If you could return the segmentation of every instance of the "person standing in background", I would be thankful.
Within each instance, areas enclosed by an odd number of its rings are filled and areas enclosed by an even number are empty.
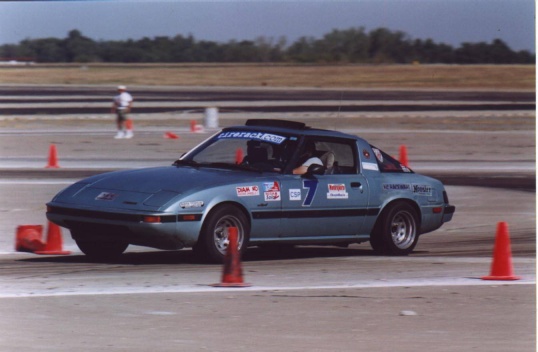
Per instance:
[[[121,138],[132,138],[133,134],[131,129],[125,129],[125,124],[127,120],[127,116],[131,111],[133,99],[131,95],[127,91],[126,87],[122,85],[117,87],[118,95],[115,96],[112,107],[112,113],[116,115],[116,119],[118,132],[114,138],[118,139]]]

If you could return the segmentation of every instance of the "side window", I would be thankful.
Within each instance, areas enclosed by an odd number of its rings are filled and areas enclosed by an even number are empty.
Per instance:
[[[329,140],[316,141],[316,154],[323,162],[327,170],[326,174],[357,174],[356,159],[353,150],[353,143],[347,143]]]
[[[376,158],[379,168],[380,172],[391,172],[398,173],[407,172],[412,172],[411,170],[400,163],[400,162],[374,146],[371,146]]]

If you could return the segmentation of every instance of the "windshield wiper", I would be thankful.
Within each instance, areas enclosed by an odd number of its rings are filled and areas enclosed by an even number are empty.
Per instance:
[[[263,170],[260,169],[249,165],[241,164],[236,164],[221,162],[212,162],[214,163],[210,163],[204,164],[204,166],[220,168],[231,169],[235,169],[248,171],[259,172],[261,173]]]
[[[174,166],[186,166],[199,167],[200,165],[201,164],[197,162],[192,160],[186,160],[178,159],[171,165]]]

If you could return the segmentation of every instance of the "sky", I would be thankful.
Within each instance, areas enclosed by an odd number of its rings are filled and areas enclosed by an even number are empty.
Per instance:
[[[335,29],[363,28],[367,31],[382,27],[403,32],[413,39],[430,39],[457,47],[464,43],[490,42],[498,37],[514,50],[528,50],[535,53],[535,0],[297,0],[245,0],[241,1],[225,0],[137,0],[106,0],[102,1],[0,1],[0,44],[16,44],[25,39],[52,38],[65,38],[70,30],[77,29],[85,36],[96,40],[120,40],[148,38],[159,36],[192,35],[195,39],[222,42],[233,40],[253,40],[262,36],[275,39],[286,37],[288,45],[303,36],[318,38]]]

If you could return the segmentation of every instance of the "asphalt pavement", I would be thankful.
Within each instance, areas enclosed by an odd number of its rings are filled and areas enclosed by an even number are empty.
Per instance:
[[[457,206],[455,218],[440,229],[421,238],[415,252],[407,257],[375,257],[366,243],[345,248],[327,247],[299,247],[282,253],[252,249],[243,259],[244,279],[253,286],[242,289],[217,289],[209,285],[220,280],[221,266],[196,263],[189,250],[173,252],[131,247],[117,262],[93,263],[80,253],[66,231],[62,231],[67,256],[41,256],[13,251],[16,226],[23,224],[46,224],[44,204],[59,190],[83,176],[109,170],[171,164],[182,153],[211,135],[212,130],[194,134],[189,128],[191,121],[204,124],[204,110],[133,114],[136,136],[129,140],[114,140],[114,120],[108,113],[3,115],[0,122],[0,351],[146,351],[150,349],[162,351],[536,351],[536,271],[535,112],[531,110],[465,110],[396,112],[386,111],[321,112],[317,111],[273,111],[268,103],[264,112],[220,111],[220,126],[242,123],[248,118],[284,118],[304,121],[315,127],[336,129],[363,136],[374,145],[396,156],[401,145],[407,145],[410,166],[418,172],[442,176],[451,202]],[[494,101],[502,96],[529,105],[529,93],[499,92],[410,92],[360,92],[346,104],[360,106],[352,100],[411,101],[421,93],[420,100],[443,100],[444,106],[459,101]],[[485,281],[480,278],[489,274],[497,223],[508,222],[513,268],[520,281]],[[167,92],[172,100],[209,101],[236,100],[244,91],[157,89],[157,96]],[[294,100],[331,99],[334,92],[293,92]],[[57,146],[60,169],[46,169],[51,144]],[[271,100],[271,89],[246,93],[257,105],[262,100]],[[32,90],[11,87],[3,98],[24,97]],[[65,87],[40,87],[49,96],[66,96]],[[72,94],[86,98],[101,88],[83,87]],[[285,91],[276,91],[273,99],[287,105]],[[179,134],[175,140],[163,138],[167,130]],[[142,96],[151,97],[153,90],[141,90]]]

